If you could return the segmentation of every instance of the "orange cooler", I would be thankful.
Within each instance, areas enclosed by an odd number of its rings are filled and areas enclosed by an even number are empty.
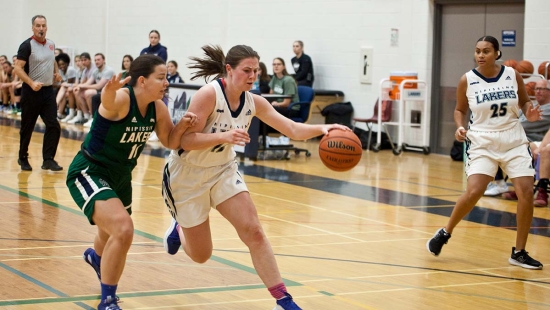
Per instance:
[[[412,79],[416,80],[418,78],[418,74],[417,72],[407,71],[394,71],[390,72],[390,79],[393,83],[393,88],[390,92],[390,95],[389,93],[391,99],[395,100],[399,99],[399,87],[400,83],[404,80]],[[415,83],[405,83],[404,88],[412,89],[417,88],[417,84]]]

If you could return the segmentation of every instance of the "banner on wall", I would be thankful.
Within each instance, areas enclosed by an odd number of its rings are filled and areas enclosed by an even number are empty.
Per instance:
[[[173,87],[171,84],[168,89],[168,109],[173,122],[175,125],[181,119],[186,112],[188,108],[191,97],[197,92],[197,89],[193,89],[178,87]]]
[[[508,46],[512,47],[516,46],[516,31],[514,30],[503,30],[502,33],[502,46]]]

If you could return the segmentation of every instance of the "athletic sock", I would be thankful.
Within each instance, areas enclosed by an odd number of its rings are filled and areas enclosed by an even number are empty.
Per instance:
[[[102,295],[101,299],[103,303],[107,298],[114,299],[116,298],[116,295],[117,285],[107,285],[103,283],[101,283],[101,287]]]
[[[271,295],[276,299],[280,299],[285,297],[286,295],[284,294],[288,292],[287,291],[284,283],[280,283],[276,285],[269,288],[268,289]]]

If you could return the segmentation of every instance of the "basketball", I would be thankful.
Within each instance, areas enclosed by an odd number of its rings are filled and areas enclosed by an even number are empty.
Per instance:
[[[529,96],[535,96],[535,92],[536,82],[529,82],[525,84],[525,87]]]
[[[549,66],[547,74],[545,76],[546,64],[550,62],[549,61],[545,61],[541,63],[538,68],[538,73],[543,76],[547,79],[549,79],[550,73],[550,64]]]
[[[348,171],[358,164],[362,155],[362,150],[361,143],[356,134],[351,131],[346,131],[338,129],[330,130],[321,140],[319,146],[319,155],[324,165],[328,168],[335,171]]]
[[[516,69],[517,65],[518,64],[516,60],[510,59],[505,61],[504,60],[503,65],[506,66],[511,67],[515,69]]]
[[[532,63],[530,61],[526,60],[523,60],[519,61],[516,68],[515,69],[520,73],[534,74],[534,67]]]

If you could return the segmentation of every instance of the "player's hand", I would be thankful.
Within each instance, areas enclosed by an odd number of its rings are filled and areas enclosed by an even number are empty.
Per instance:
[[[62,78],[60,74],[58,73],[54,73],[54,81],[59,82],[63,81],[62,80]]]
[[[535,122],[541,120],[542,120],[542,110],[540,106],[540,105],[537,106],[527,110],[526,117],[530,122]]]
[[[336,129],[347,131],[351,131],[352,130],[348,127],[340,124],[330,124],[328,125],[322,125],[322,130],[323,134],[325,134],[329,133],[329,131]]]
[[[121,72],[116,75],[112,75],[114,76],[109,80],[105,86],[104,85],[103,91],[111,92],[115,92],[119,89],[121,88],[129,82],[131,78],[132,77],[128,76],[125,79],[121,80],[122,72]]]
[[[192,127],[197,123],[199,119],[197,115],[191,112],[186,112],[184,116],[183,115],[182,120],[186,126],[187,127]]]
[[[466,136],[467,130],[465,128],[461,126],[455,132],[455,139],[461,142],[465,141],[466,140]]]
[[[250,142],[250,137],[247,131],[246,131],[242,129],[233,129],[235,130],[230,130],[224,133],[225,137],[225,142],[228,143],[243,146]]]

